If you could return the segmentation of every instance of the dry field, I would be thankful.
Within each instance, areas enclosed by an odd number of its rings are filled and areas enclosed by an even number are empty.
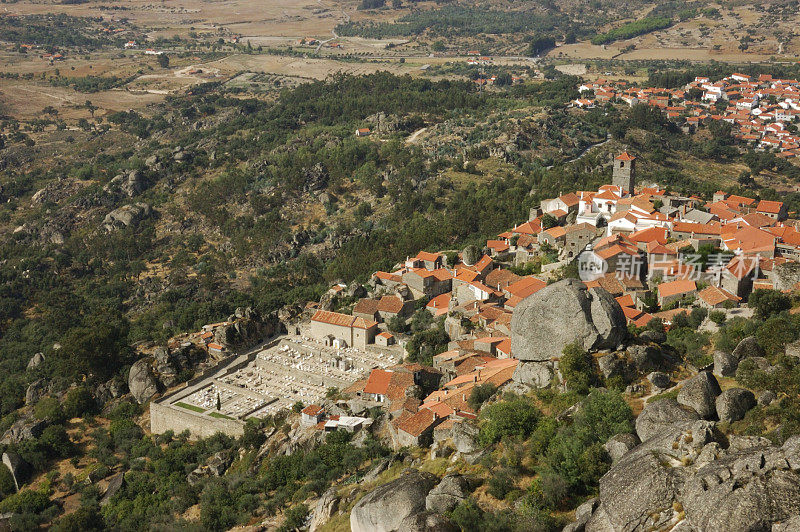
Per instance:
[[[149,0],[130,0],[121,5],[126,9],[116,11],[100,10],[109,3],[92,1],[84,4],[64,5],[56,2],[23,0],[3,7],[4,12],[22,15],[30,14],[61,13],[78,16],[129,18],[134,25],[150,29],[150,35],[157,36],[187,35],[191,28],[198,32],[215,31],[222,27],[245,36],[280,37],[298,38],[304,36],[329,37],[332,29],[345,17],[344,12],[354,11],[358,3],[354,0],[175,0],[160,2]]]
[[[676,24],[670,28],[630,39],[601,46],[583,42],[558,47],[549,53],[549,57],[557,59],[608,59],[639,60],[688,60],[692,61],[755,62],[766,61],[774,57],[797,61],[800,50],[800,39],[795,38],[786,46],[781,45],[775,33],[795,34],[799,22],[798,17],[773,21],[758,13],[750,6],[741,6],[728,11],[715,4],[711,5],[720,9],[722,16],[718,19],[701,17]],[[739,50],[740,39],[747,34],[752,29],[752,40],[747,51]],[[629,45],[636,46],[633,51],[622,52]]]
[[[155,57],[143,55],[142,51],[108,50],[83,57],[67,53],[67,60],[53,64],[40,57],[41,51],[26,55],[0,50],[0,71],[45,78],[59,72],[61,77],[112,76],[133,80],[117,89],[88,94],[65,87],[55,87],[45,80],[20,80],[0,79],[0,110],[23,119],[37,118],[45,107],[54,106],[64,118],[84,117],[86,110],[79,107],[88,99],[101,108],[98,114],[113,111],[144,108],[168,94],[182,93],[192,85],[208,81],[227,81],[243,74],[235,83],[247,80],[247,75],[269,75],[271,80],[285,80],[289,85],[324,78],[336,73],[364,74],[384,70],[399,74],[422,75],[422,66],[464,61],[465,57],[430,57],[428,45],[416,38],[409,41],[397,39],[334,38],[333,28],[342,21],[369,19],[383,22],[406,14],[411,8],[363,12],[356,9],[360,0],[167,0],[157,3],[150,0],[129,0],[118,5],[120,9],[108,11],[106,2],[91,0],[85,4],[67,5],[48,0],[23,0],[0,7],[0,12],[19,15],[57,13],[117,20],[124,17],[150,38],[180,36],[187,39],[191,31],[207,42],[236,35],[255,46],[283,48],[290,46],[305,53],[304,57],[266,54],[245,55],[231,51],[227,56],[211,60],[171,53],[169,69],[159,67]],[[547,55],[562,64],[558,69],[571,74],[584,74],[583,60],[616,58],[633,60],[676,59],[699,61],[765,61],[775,56],[797,60],[800,38],[781,46],[774,33],[794,34],[797,20],[775,20],[747,5],[728,9],[717,6],[722,14],[720,19],[694,18],[665,30],[603,46],[583,42],[557,47]],[[298,47],[298,39],[309,37],[341,44],[341,48]],[[513,57],[495,57],[496,66],[532,65],[528,59]],[[752,42],[744,54],[737,46],[748,29],[753,29]],[[415,8],[435,6],[432,2],[421,2]],[[648,15],[645,9],[639,9],[634,18]],[[266,88],[282,85],[273,82],[260,85]],[[359,57],[343,61],[343,55]]]

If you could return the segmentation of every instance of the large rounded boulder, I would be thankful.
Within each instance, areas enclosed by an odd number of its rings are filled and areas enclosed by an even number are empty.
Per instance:
[[[577,342],[585,349],[615,348],[621,344],[627,333],[626,320],[619,303],[603,288],[587,289],[583,283],[575,279],[567,279],[550,285],[523,300],[515,309],[511,325],[512,350],[515,357],[523,361],[545,361],[560,358],[565,346]]]
[[[350,522],[351,532],[389,532],[402,529],[404,519],[426,512],[426,497],[436,484],[438,480],[435,475],[411,469],[406,471],[398,478],[371,491],[356,503],[351,512]]]
[[[722,392],[716,399],[716,410],[720,421],[730,422],[734,422],[742,419],[748,411],[757,404],[755,396],[751,391],[740,388],[732,388]]]
[[[142,358],[134,363],[130,368],[128,386],[131,393],[138,403],[142,404],[146,403],[158,392],[159,384],[153,374],[150,358]]]
[[[716,412],[716,398],[721,392],[720,387],[715,377],[710,372],[701,372],[684,383],[677,396],[677,402],[685,406],[692,408],[703,418],[710,418],[715,416]]]
[[[647,404],[643,410],[636,419],[635,424],[636,432],[641,441],[645,441],[659,433],[661,431],[677,423],[698,420],[699,416],[695,411],[689,408],[683,407],[674,399],[670,398],[666,398]]]

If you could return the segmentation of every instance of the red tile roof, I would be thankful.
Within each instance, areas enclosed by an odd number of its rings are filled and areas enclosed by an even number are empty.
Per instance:
[[[364,393],[372,394],[387,395],[387,390],[391,380],[393,372],[379,369],[373,369],[368,378],[365,386],[364,387]]]
[[[405,432],[416,438],[422,434],[438,421],[438,416],[434,412],[427,408],[424,408],[415,414],[403,420],[396,424],[397,429]]]
[[[316,416],[321,412],[324,410],[321,406],[313,404],[311,404],[304,408],[301,412],[304,414],[311,416]]]
[[[677,280],[669,282],[661,283],[658,287],[658,293],[661,298],[687,293],[696,290],[696,283],[692,280]]]
[[[378,302],[378,306],[377,307],[378,311],[392,313],[396,314],[402,311],[404,306],[404,302],[399,298],[395,296],[387,295],[381,298]]]
[[[761,200],[757,207],[757,212],[764,213],[774,214],[778,214],[781,210],[783,206],[783,202],[775,201]]]
[[[416,258],[425,261],[430,261],[432,262],[440,259],[441,255],[438,253],[433,253],[422,251],[420,251]]]

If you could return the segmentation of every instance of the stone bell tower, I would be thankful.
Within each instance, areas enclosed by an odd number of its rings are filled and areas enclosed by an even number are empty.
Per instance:
[[[635,179],[635,157],[625,151],[614,159],[612,184],[621,188],[632,195],[634,195]]]

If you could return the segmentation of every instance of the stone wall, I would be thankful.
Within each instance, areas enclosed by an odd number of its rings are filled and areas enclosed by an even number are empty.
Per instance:
[[[194,438],[205,438],[220,432],[237,438],[243,434],[244,425],[240,420],[211,418],[188,410],[183,411],[169,405],[152,402],[150,406],[151,430],[152,434],[159,434],[171,430],[177,434],[187,429]]]
[[[244,423],[236,419],[224,419],[205,416],[187,409],[171,405],[210,383],[212,378],[219,378],[236,371],[252,363],[256,356],[255,352],[247,355],[232,355],[213,367],[204,370],[194,378],[187,381],[186,385],[150,403],[150,418],[151,430],[152,434],[159,434],[172,429],[176,434],[188,429],[193,437],[200,438],[208,437],[218,432],[237,437],[243,433]],[[266,349],[276,346],[281,342],[282,337],[277,337],[262,347]]]

